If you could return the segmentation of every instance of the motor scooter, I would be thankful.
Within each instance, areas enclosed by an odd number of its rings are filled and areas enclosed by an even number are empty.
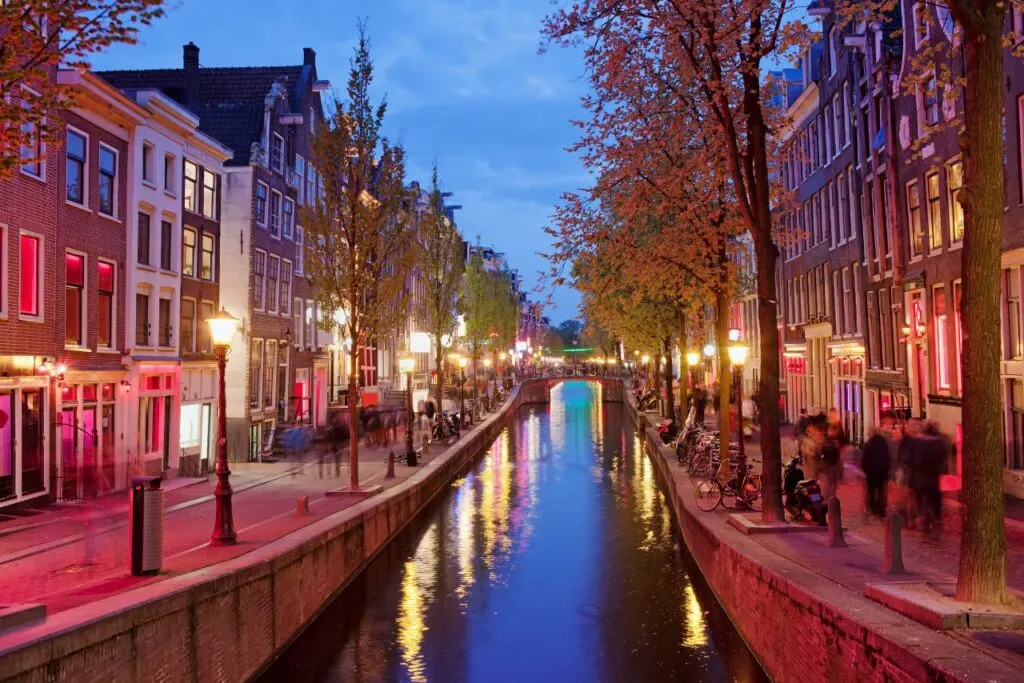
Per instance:
[[[788,462],[784,470],[784,481],[785,507],[794,520],[806,520],[823,526],[827,524],[826,518],[827,510],[819,482],[814,479],[804,479],[804,472],[800,466],[802,462],[801,456],[797,455]]]

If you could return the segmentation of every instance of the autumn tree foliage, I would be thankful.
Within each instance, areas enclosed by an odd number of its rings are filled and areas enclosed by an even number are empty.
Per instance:
[[[434,362],[439,374],[436,389],[435,401],[438,406],[442,405],[444,385],[444,361],[446,350],[450,348],[457,331],[463,281],[464,241],[457,228],[444,211],[444,201],[436,165],[433,170],[429,207],[420,219],[418,239],[419,255],[417,265],[423,295],[417,301],[416,315],[433,339]]]
[[[464,341],[468,347],[473,368],[474,386],[477,387],[478,363],[483,353],[487,351],[497,352],[508,347],[515,339],[518,327],[518,302],[515,298],[509,273],[503,270],[491,270],[486,267],[479,251],[474,251],[467,262],[463,282],[462,304],[465,317],[465,330]]]
[[[54,112],[73,98],[75,91],[57,84],[54,75],[58,66],[88,68],[88,57],[118,43],[137,43],[139,28],[150,24],[164,14],[165,0],[8,0],[0,3],[0,178],[7,176],[22,165],[38,161],[45,143],[50,140],[57,129]]]
[[[305,269],[326,319],[338,322],[350,343],[349,412],[351,435],[358,434],[358,389],[361,348],[379,336],[396,329],[404,320],[408,299],[405,283],[418,254],[414,246],[414,232],[406,209],[408,193],[404,185],[404,151],[381,134],[386,104],[373,105],[368,92],[373,78],[373,66],[363,26],[351,62],[346,101],[337,103],[330,119],[317,128],[311,144],[312,162],[323,178],[324,192],[313,207],[303,209],[302,218],[306,236]],[[358,438],[350,439],[351,464],[351,490],[358,490]]]
[[[772,141],[768,134],[773,121],[770,94],[762,81],[766,60],[780,57],[803,36],[802,25],[788,21],[795,4],[789,0],[725,0],[713,4],[699,0],[581,0],[548,16],[545,33],[556,42],[585,45],[585,60],[596,95],[585,101],[591,118],[580,124],[597,158],[615,158],[619,153],[642,159],[646,153],[635,132],[647,127],[649,117],[658,111],[669,111],[658,131],[672,130],[665,138],[677,155],[672,164],[681,180],[689,169],[709,172],[722,186],[745,231],[751,235],[756,253],[758,312],[762,340],[760,397],[763,420],[761,439],[764,467],[765,519],[782,519],[781,460],[778,426],[779,369],[777,347],[775,273],[779,250],[773,222]],[[709,223],[700,220],[701,235],[688,241],[695,246],[713,233]],[[650,154],[664,157],[664,149],[655,149]]]

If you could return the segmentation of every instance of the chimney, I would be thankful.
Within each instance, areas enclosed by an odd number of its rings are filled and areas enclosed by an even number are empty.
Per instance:
[[[303,49],[303,65],[315,66],[316,53],[314,49],[307,47]]]
[[[185,104],[188,106],[193,106],[197,103],[199,90],[199,48],[192,42],[183,46],[183,65],[185,77]]]

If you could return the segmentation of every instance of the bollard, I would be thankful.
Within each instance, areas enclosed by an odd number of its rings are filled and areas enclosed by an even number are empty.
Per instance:
[[[843,536],[840,501],[834,496],[829,498],[827,507],[828,535],[829,546],[833,548],[837,548],[848,547]]]
[[[422,436],[422,457],[427,457],[429,453],[429,439],[428,434],[424,433]]]
[[[395,455],[393,450],[389,452],[387,466],[387,471],[385,477],[387,479],[393,479],[395,476]]]
[[[886,521],[884,557],[881,570],[882,574],[906,574],[902,559],[902,543],[901,536],[902,520],[898,513],[894,512],[889,515]]]
[[[307,516],[310,514],[309,505],[309,496],[307,495],[296,499],[296,514],[299,516]]]

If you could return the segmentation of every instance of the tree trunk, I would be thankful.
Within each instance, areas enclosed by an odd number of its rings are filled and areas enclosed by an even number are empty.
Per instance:
[[[666,358],[665,376],[666,386],[666,417],[671,420],[672,424],[675,424],[675,399],[673,377],[673,363],[671,337],[667,337],[664,341],[664,347],[663,352]]]
[[[655,393],[660,399],[662,390],[661,374],[660,369],[660,350],[655,346],[654,352],[650,360],[653,365],[653,370],[651,369],[651,365],[648,365],[648,374],[653,373],[654,387]]]
[[[719,368],[718,382],[719,388],[719,402],[717,408],[719,413],[720,451],[722,459],[727,458],[729,453],[728,446],[730,442],[730,420],[731,366],[727,350],[729,342],[728,338],[729,326],[728,308],[729,302],[724,290],[719,290],[716,294],[716,344],[718,348]]]
[[[1001,45],[1005,3],[968,3],[979,18],[965,23],[965,130],[961,142],[965,182],[959,198],[964,208],[965,224],[962,257],[963,288],[961,309],[963,318],[962,372],[963,384],[963,525],[957,589],[958,600],[991,603],[1006,602],[1007,551],[1002,484],[1002,394],[1000,372],[1000,345],[984,338],[1001,329],[1000,306],[1001,245],[1004,201],[1004,183],[1002,123],[1003,50]],[[952,4],[968,4],[958,0]]]
[[[755,246],[757,276],[758,316],[761,337],[760,380],[759,388],[761,419],[762,490],[763,498],[762,520],[767,521],[784,521],[782,499],[782,470],[779,422],[780,345],[777,324],[777,297],[775,279],[779,251],[774,241],[772,223],[766,137],[767,131],[760,102],[760,72],[755,69],[744,75],[745,87],[744,108],[747,112],[748,139],[752,155],[751,180],[753,184],[752,203],[755,225],[749,226]]]
[[[359,373],[359,342],[354,338],[350,354],[351,371],[349,378],[348,396],[349,410],[350,469],[350,489],[354,491],[360,489],[358,473],[359,425],[358,407],[360,396],[358,381]]]
[[[445,376],[443,363],[444,359],[443,348],[439,341],[440,337],[437,337],[438,341],[436,348],[435,360],[437,376],[437,385],[435,389],[435,399],[437,412],[440,412],[443,406],[444,384]]]
[[[679,316],[678,341],[678,345],[680,357],[679,402],[681,419],[685,421],[688,410],[687,400],[690,390],[690,369],[686,362],[687,344],[686,317],[682,312]]]

